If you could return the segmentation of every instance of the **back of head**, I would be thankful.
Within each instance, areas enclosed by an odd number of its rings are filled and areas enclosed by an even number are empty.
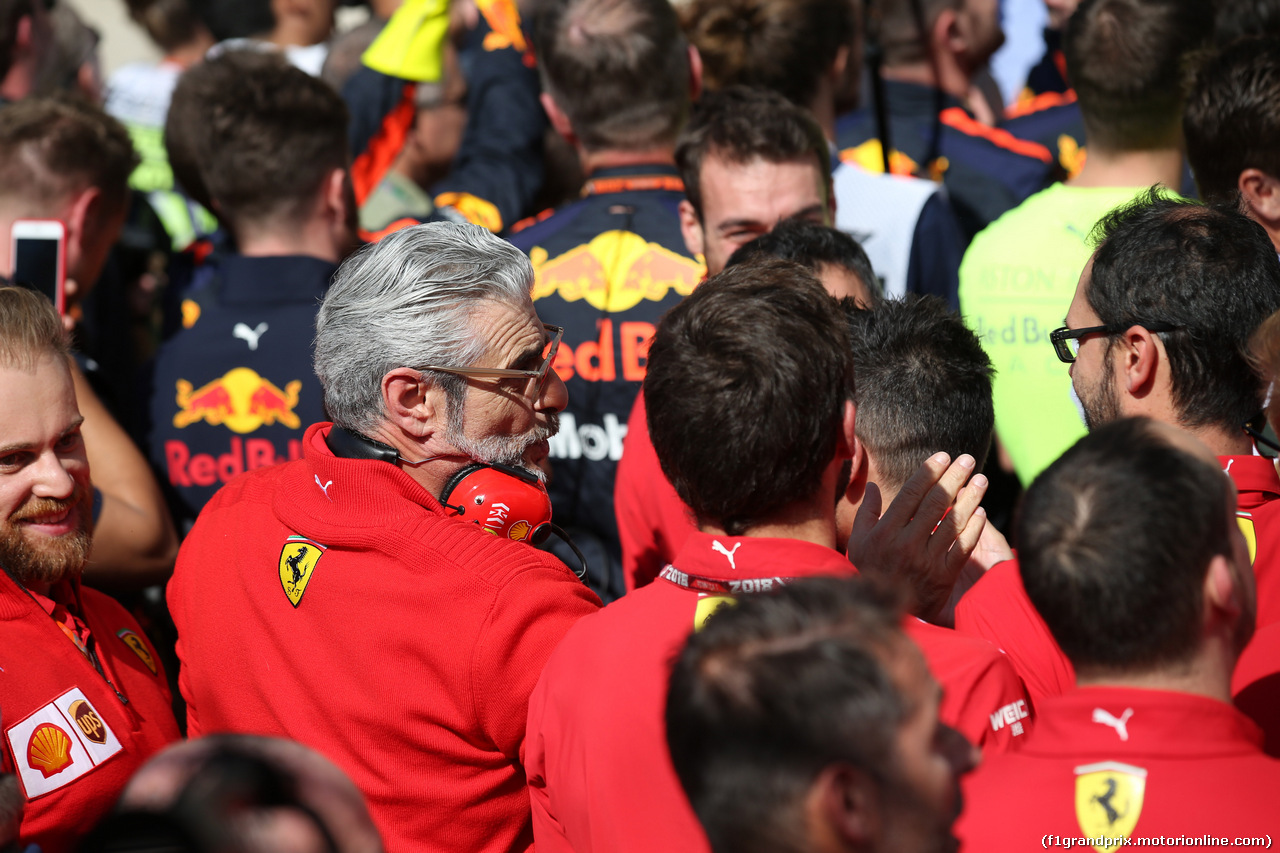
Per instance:
[[[910,296],[903,300],[887,301],[870,311],[847,302],[845,307],[857,380],[857,433],[882,476],[881,489],[896,492],[931,454],[942,451],[954,458],[965,452],[972,455],[979,471],[991,446],[994,423],[991,363],[977,336],[939,298]]]
[[[82,850],[178,850],[199,853],[233,850],[248,853],[287,850],[321,853],[382,853],[382,843],[359,790],[337,766],[310,748],[288,740],[248,735],[217,734],[192,741],[180,741],[154,756],[132,777],[115,810],[88,840]]]
[[[854,5],[848,0],[693,0],[682,8],[681,18],[686,32],[702,58],[705,86],[711,91],[735,84],[757,86],[779,92],[798,107],[812,108],[823,76],[830,74],[841,50],[852,46],[855,30]]]
[[[895,606],[863,581],[825,578],[794,582],[772,594],[743,596],[734,607],[722,607],[689,641],[674,666],[666,706],[667,741],[675,769],[715,853],[801,850],[806,833],[804,798],[819,772],[830,763],[844,762],[880,781],[891,777],[897,729],[911,710],[888,670],[904,642]]]
[[[1177,142],[1186,89],[1188,54],[1206,44],[1212,35],[1213,7],[1202,0],[1083,0],[1069,19],[1063,41],[1069,79],[1077,94],[1089,143],[1113,151],[1138,151],[1171,146]]]
[[[684,184],[687,198],[701,217],[702,199],[699,177],[704,160],[711,155],[731,163],[746,164],[758,159],[773,163],[804,161],[815,162],[826,184],[827,198],[831,193],[831,173],[829,148],[820,126],[808,111],[793,104],[775,92],[742,86],[732,86],[718,92],[708,93],[701,99],[677,145],[675,156]]]
[[[849,234],[838,229],[805,220],[792,218],[782,221],[771,230],[736,250],[726,263],[726,267],[744,263],[755,263],[765,258],[777,258],[799,264],[821,278],[824,267],[838,267],[856,276],[875,301],[880,295],[880,283],[862,246]]]
[[[1255,168],[1276,179],[1280,179],[1280,36],[1240,40],[1205,63],[1200,70],[1186,108],[1184,124],[1188,160],[1194,173],[1198,190],[1206,202],[1231,203],[1237,198],[1239,177],[1245,169]]]
[[[923,62],[930,58],[930,32],[944,10],[961,8],[966,0],[874,0],[868,20],[868,34],[877,40],[883,52],[884,62],[888,67]]]
[[[69,354],[69,343],[66,331],[51,302],[41,294],[23,287],[1,286],[0,291],[0,366],[32,372],[38,360],[47,355],[65,359]]]
[[[1260,324],[1280,306],[1280,267],[1273,244],[1262,227],[1234,208],[1206,206],[1173,198],[1156,189],[1115,210],[1098,222],[1092,236],[1097,243],[1087,293],[1088,302],[1103,324],[1119,326],[1170,324],[1175,330],[1160,333],[1168,357],[1174,406],[1180,426],[1193,429],[1211,427],[1236,433],[1261,410],[1261,386],[1246,358],[1249,339]]]
[[[696,516],[737,535],[795,503],[812,497],[820,486],[822,472],[834,458],[846,400],[852,397],[853,381],[847,338],[834,301],[811,274],[791,262],[769,259],[756,264],[735,266],[706,281],[661,321],[651,346],[644,389],[650,435],[664,473]]]
[[[203,137],[194,150],[201,181],[214,208],[237,228],[296,221],[312,206],[323,183],[333,170],[347,168],[347,109],[333,88],[274,55],[263,61],[257,51],[229,51],[189,71],[186,76],[204,75],[217,86],[195,81],[202,103],[195,108],[201,122],[182,131],[188,141],[194,133]]]
[[[126,0],[130,17],[144,29],[155,44],[167,53],[199,42],[202,36],[212,39],[195,4],[201,0]]]
[[[1224,46],[1242,37],[1265,35],[1266,36],[1280,36],[1280,0],[1217,0],[1216,39],[1217,43]]]
[[[74,98],[29,98],[0,110],[0,209],[11,218],[58,218],[73,195],[91,186],[101,191],[105,211],[119,211],[126,201],[128,178],[138,161],[126,128],[98,108]]]
[[[482,329],[473,328],[470,316],[480,303],[490,299],[518,307],[529,302],[534,277],[528,257],[509,243],[476,225],[441,222],[408,227],[358,251],[341,264],[318,312],[315,346],[315,371],[324,389],[326,411],[338,426],[365,434],[384,418],[380,383],[384,375],[395,368],[431,365],[467,366],[484,354],[488,343]],[[431,373],[450,394],[459,394],[466,386],[463,377]]]
[[[1210,560],[1217,555],[1231,555],[1231,531],[1234,503],[1229,481],[1213,463],[1171,443],[1170,429],[1147,419],[1121,419],[1099,427],[1080,440],[1034,481],[1022,501],[1015,533],[1022,578],[1029,597],[1080,676],[1153,672],[1186,662],[1195,653],[1201,634],[1203,587]]]
[[[669,0],[544,0],[536,16],[534,40],[543,87],[567,117],[580,144],[587,150],[645,150],[673,144],[688,114],[691,80],[687,46]]]

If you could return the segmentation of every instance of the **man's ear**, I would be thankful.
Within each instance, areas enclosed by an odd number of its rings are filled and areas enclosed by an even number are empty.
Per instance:
[[[1115,343],[1116,353],[1114,359],[1115,369],[1120,372],[1120,380],[1124,389],[1130,397],[1145,398],[1154,388],[1158,377],[1160,361],[1165,357],[1165,351],[1156,334],[1141,326],[1133,326],[1124,332]]]
[[[1242,171],[1238,178],[1237,186],[1242,196],[1248,204],[1250,212],[1272,233],[1280,226],[1280,180],[1256,168],[1249,168]]]
[[[345,223],[349,214],[346,190],[347,172],[345,168],[335,168],[328,174],[322,185],[322,191],[321,204],[327,220],[333,223]]]
[[[1247,606],[1245,592],[1240,587],[1240,582],[1225,555],[1217,555],[1211,561],[1205,578],[1203,593],[1207,609],[1205,618],[1210,621],[1216,617],[1223,617],[1233,625],[1242,617]]]
[[[87,186],[75,193],[65,207],[61,218],[66,228],[66,267],[69,276],[78,269],[89,241],[95,238],[97,229],[104,227],[103,212],[105,201],[99,188],[92,186]],[[92,286],[93,282],[79,282],[85,286]]]
[[[696,103],[700,98],[703,87],[703,66],[700,54],[696,46],[691,44],[687,47],[690,74],[689,81],[690,101]]]
[[[447,410],[446,396],[443,387],[426,383],[419,372],[407,367],[400,367],[388,372],[382,379],[381,386],[382,400],[387,422],[395,426],[404,434],[420,439],[425,439],[438,430],[443,431]]]
[[[555,131],[568,142],[576,147],[578,141],[568,118],[549,93],[543,91],[540,95],[540,101]]]
[[[812,849],[872,849],[881,833],[879,790],[869,775],[846,763],[837,762],[822,769],[810,788],[806,808]]]
[[[693,256],[703,256],[705,249],[703,223],[689,200],[684,199],[679,202],[678,210],[681,230],[687,248]]]
[[[844,406],[840,433],[838,437],[838,458],[852,460],[855,469],[862,463],[863,451],[862,445],[856,434],[856,408],[853,400],[846,400]]]
[[[967,51],[969,44],[969,37],[960,17],[961,11],[955,8],[947,7],[942,10],[935,21],[930,33],[934,48],[941,48],[953,56],[963,55]]]

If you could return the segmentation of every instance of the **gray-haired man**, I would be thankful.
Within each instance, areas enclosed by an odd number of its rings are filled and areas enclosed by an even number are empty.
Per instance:
[[[532,268],[523,253],[476,226],[439,223],[406,229],[352,256],[339,270],[318,314],[315,365],[333,422],[310,427],[300,460],[248,473],[232,481],[204,508],[182,550],[167,597],[177,626],[190,736],[222,730],[287,736],[318,749],[345,770],[362,790],[389,851],[414,849],[517,850],[531,844],[529,805],[521,762],[528,697],[548,655],[571,624],[599,603],[563,564],[533,548],[473,526],[478,506],[450,495],[450,485],[480,462],[507,465],[511,473],[479,468],[513,494],[537,492],[536,475],[567,394],[551,365],[559,332],[541,324],[531,303]],[[499,527],[513,539],[539,519],[518,517],[518,504],[489,494],[483,512],[504,516]]]

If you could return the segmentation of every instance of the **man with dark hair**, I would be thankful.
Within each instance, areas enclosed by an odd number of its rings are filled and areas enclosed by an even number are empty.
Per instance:
[[[1243,37],[1256,36],[1280,36],[1280,3],[1275,0],[1221,0],[1217,4],[1217,14],[1215,28],[1215,37],[1218,44],[1223,47]]]
[[[992,366],[977,337],[942,301],[931,297],[909,297],[905,300],[887,301],[868,309],[845,302],[852,350],[858,378],[855,400],[858,409],[857,434],[864,451],[860,465],[851,469],[837,512],[838,539],[847,540],[868,485],[875,485],[883,501],[892,501],[925,459],[940,451],[956,457],[966,453],[975,459],[977,470],[982,470],[993,438]],[[982,567],[970,560],[956,583],[956,588],[938,621],[951,625],[955,602],[983,573]],[[995,548],[1003,543],[995,528],[987,526],[982,535]]]
[[[706,85],[712,92],[732,85],[754,86],[777,92],[795,105],[811,112],[829,143],[834,144],[837,103],[843,86],[858,89],[863,36],[857,23],[861,9],[845,0],[699,0],[686,5],[681,16],[706,70]],[[837,226],[858,237],[880,274],[887,294],[896,297],[908,292],[932,292],[954,301],[964,240],[947,196],[938,185],[923,179],[875,174],[851,163],[836,164],[833,179]]]
[[[0,291],[0,498],[0,667],[3,671],[3,709],[0,772],[17,774],[26,803],[19,833],[20,849],[33,844],[48,853],[67,853],[113,803],[135,769],[178,736],[167,681],[157,654],[134,619],[111,597],[82,585],[81,577],[91,557],[95,513],[87,437],[77,399],[64,325],[46,298],[26,288],[4,287]]]
[[[1234,208],[1209,208],[1152,191],[1102,218],[1096,232],[1097,249],[1081,276],[1063,326],[1050,335],[1058,358],[1065,363],[1090,430],[1121,417],[1145,415],[1189,433],[1212,450],[1238,490],[1239,524],[1255,547],[1250,550],[1259,594],[1259,625],[1280,620],[1280,541],[1280,481],[1270,460],[1256,455],[1247,427],[1262,411],[1263,387],[1245,356],[1252,333],[1280,304],[1280,263],[1263,229]],[[957,628],[990,640],[1008,653],[1035,699],[1064,692],[1074,682],[1071,666],[1026,596],[1016,561],[995,566],[958,604]]]
[[[685,185],[686,199],[680,203],[680,223],[688,251],[704,257],[709,275],[718,274],[734,251],[790,217],[831,226],[835,209],[831,183],[829,147],[820,127],[807,111],[771,91],[735,86],[704,96],[674,153]]]
[[[648,434],[643,393],[639,395],[630,416],[623,458],[619,464],[614,496],[627,590],[631,591],[656,579],[660,571],[675,555],[686,537],[698,529],[690,512],[664,476]],[[835,229],[802,220],[788,219],[766,234],[744,245],[729,258],[729,267],[744,262],[759,262],[772,256],[799,264],[817,276],[829,293],[838,300],[850,296],[867,308],[878,303],[875,287],[876,277],[864,252],[852,237]]]
[[[1135,836],[1204,839],[1204,833],[1258,838],[1275,831],[1274,791],[1280,782],[1280,763],[1263,755],[1258,728],[1231,705],[1230,680],[1237,657],[1253,632],[1254,592],[1247,548],[1235,521],[1235,494],[1209,449],[1186,431],[1142,417],[1102,425],[1076,444],[1035,481],[1024,498],[1015,534],[1027,593],[1077,672],[1078,685],[1062,696],[1036,704],[1040,718],[1036,737],[1017,755],[994,756],[964,782],[966,810],[955,828],[968,849],[1016,851],[1084,836],[1116,846]],[[1207,814],[1221,822],[1222,830],[1204,824]]]
[[[1250,216],[1265,229],[1280,252],[1280,36],[1237,41],[1200,67],[1183,119],[1187,154],[1201,197],[1207,202],[1229,204],[1239,198]]]
[[[874,5],[879,14],[878,42],[882,51],[890,151],[884,154],[875,112],[868,104],[839,118],[836,127],[841,159],[874,171],[888,171],[941,181],[947,188],[967,238],[1046,185],[1054,178],[1054,159],[1047,149],[981,123],[965,106],[975,76],[1003,41],[996,0],[881,0]]]
[[[1036,194],[974,238],[961,267],[961,309],[980,336],[997,369],[994,389],[997,425],[1003,447],[1024,487],[1085,431],[1072,406],[1067,378],[1045,347],[1047,332],[1057,326],[1091,250],[1085,240],[1097,219],[1155,183],[1175,189],[1182,179],[1181,119],[1183,100],[1180,84],[1184,59],[1207,38],[1212,12],[1202,0],[1084,0],[1069,20],[1065,37],[1066,54],[1089,139],[1090,154],[1078,176]]]
[[[843,319],[837,305],[809,272],[784,260],[735,265],[709,280],[663,318],[653,341],[645,384],[649,428],[662,470],[699,524],[657,580],[575,624],[552,655],[532,695],[525,757],[534,812],[535,838],[539,850],[706,850],[706,843],[662,749],[662,713],[670,656],[725,596],[765,590],[808,576],[856,574],[857,570],[837,549],[835,514],[839,475],[846,460],[863,456],[854,431],[854,368]],[[926,463],[881,518],[878,503],[863,510],[850,546],[854,562],[865,572],[896,576],[912,585],[912,608],[927,616],[941,607],[984,522],[977,505],[986,483],[979,475],[961,492],[975,460],[938,454]],[[925,649],[957,712],[942,718],[978,740],[1007,706],[1026,708],[1021,686],[998,650],[911,618],[905,631]]]
[[[551,445],[551,493],[558,523],[576,540],[587,557],[588,583],[608,602],[625,592],[612,496],[626,420],[646,371],[645,347],[659,318],[691,290],[703,276],[703,268],[683,247],[676,210],[685,189],[674,166],[673,152],[701,78],[696,56],[682,37],[673,8],[667,0],[552,0],[539,6],[534,42],[543,84],[542,102],[556,131],[573,145],[587,181],[580,199],[515,226],[509,240],[531,257],[537,278],[533,296],[546,320],[566,329],[555,369],[569,387],[571,401],[563,416],[563,430]]]
[[[797,582],[769,593],[744,596],[732,607],[722,607],[689,639],[674,666],[665,711],[667,743],[674,768],[715,853],[781,853],[861,851],[942,852],[955,844],[950,827],[960,811],[959,778],[975,765],[975,752],[959,733],[938,721],[939,689],[920,654],[901,629],[898,610],[870,585],[848,579],[816,578]]]
[[[217,488],[242,471],[300,457],[304,429],[325,417],[321,389],[309,366],[305,347],[318,305],[338,264],[355,247],[354,204],[351,196],[346,145],[346,110],[340,98],[323,82],[288,64],[279,55],[231,50],[188,71],[180,85],[206,93],[200,112],[209,117],[194,162],[210,201],[230,230],[238,252],[213,257],[187,299],[186,326],[158,351],[151,378],[147,437],[152,464],[168,487],[174,512],[185,531]]]

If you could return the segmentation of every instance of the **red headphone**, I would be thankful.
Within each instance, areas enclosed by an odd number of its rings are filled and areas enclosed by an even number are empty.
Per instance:
[[[461,517],[491,533],[517,541],[526,541],[534,545],[541,545],[552,532],[552,507],[546,487],[537,476],[521,468],[499,464],[472,463],[462,468],[451,477],[442,490],[440,502],[451,517]]]

